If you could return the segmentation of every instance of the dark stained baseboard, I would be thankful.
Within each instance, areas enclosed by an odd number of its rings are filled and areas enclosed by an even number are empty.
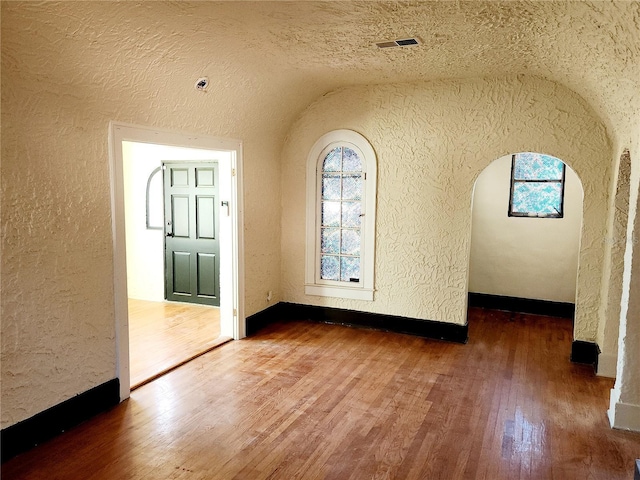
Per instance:
[[[327,307],[306,305],[281,302],[246,319],[246,329],[247,335],[251,335],[271,323],[282,321],[304,320],[349,326],[370,328],[398,333],[402,333],[460,343],[466,343],[468,339],[468,325],[460,325],[442,322],[390,315],[347,310]]]
[[[569,303],[504,296],[479,293],[469,292],[469,307],[478,307],[499,310],[530,314],[550,316],[573,319],[575,312],[575,304]]]
[[[466,343],[468,339],[468,325],[459,325],[434,321],[325,307],[281,302],[246,318],[246,332],[249,337],[271,323],[287,321],[305,320],[358,327],[371,328],[399,333],[403,333],[460,343]],[[596,343],[580,341],[573,341],[570,360],[575,363],[591,365],[597,370],[598,358],[600,350]],[[536,314],[542,314],[564,318],[573,318],[567,314],[573,311],[573,304],[561,304],[560,310],[556,309],[554,305],[548,305],[542,308],[536,308]],[[485,302],[485,294],[469,294],[482,303],[483,308],[493,308],[501,310],[514,311],[506,308],[496,308],[493,303]],[[558,302],[537,301],[537,302],[554,304]],[[470,298],[470,306],[481,306],[476,303],[473,304]],[[497,297],[501,299],[514,297]]]
[[[14,425],[6,428],[0,432],[1,454],[1,461],[3,462],[40,444],[104,411],[118,404],[120,400],[120,388],[119,379],[116,378],[82,393]]]
[[[593,365],[595,371],[597,371],[598,361],[598,356],[600,352],[600,349],[596,343],[583,341],[574,340],[572,343],[572,347],[570,359],[572,363],[578,363],[590,365]]]
[[[282,301],[280,302],[252,315],[248,316],[246,319],[246,335],[251,336],[270,324],[278,321],[289,320],[289,318],[284,318],[285,314]]]

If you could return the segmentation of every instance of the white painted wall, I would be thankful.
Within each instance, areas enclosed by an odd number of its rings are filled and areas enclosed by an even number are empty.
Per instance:
[[[126,215],[127,285],[129,298],[153,301],[164,301],[164,232],[160,230],[150,230],[146,228],[146,196],[147,180],[153,170],[161,165],[161,160],[143,152],[155,146],[129,142],[123,142],[123,172]],[[151,197],[150,201],[154,200],[162,205],[162,196],[158,199]]]
[[[583,197],[581,182],[573,170],[567,166],[566,175],[563,218],[534,218],[512,217],[507,216],[510,192],[511,154],[496,160],[483,170],[475,184],[473,200],[469,292],[574,303],[575,299]]]
[[[151,230],[146,228],[146,195],[147,181],[151,172],[165,161],[183,161],[206,160],[219,162],[219,173],[222,178],[230,166],[230,152],[224,152],[184,148],[132,142],[123,142],[123,168],[125,204],[126,211],[125,218],[127,258],[127,282],[128,294],[130,298],[154,301],[164,301],[164,230]],[[220,256],[225,266],[221,265],[221,279],[230,271],[229,256]],[[222,182],[220,186],[220,198],[229,198],[229,183]],[[221,215],[221,231],[230,231],[229,226],[225,223],[228,217]],[[163,208],[163,197],[153,199]],[[220,251],[225,250],[223,244]],[[222,281],[221,286],[227,283]]]

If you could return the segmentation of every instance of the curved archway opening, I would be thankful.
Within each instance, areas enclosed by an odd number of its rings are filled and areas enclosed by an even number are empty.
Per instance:
[[[578,175],[560,159],[555,159],[563,163],[561,215],[536,213],[537,205],[548,210],[548,198],[530,198],[525,201],[520,200],[522,205],[530,205],[533,210],[525,214],[513,215],[512,206],[517,200],[516,196],[526,191],[527,195],[545,196],[558,189],[558,182],[546,189],[540,188],[544,184],[518,185],[518,175],[513,173],[519,155],[526,157],[527,153],[508,155],[495,160],[482,171],[475,182],[472,201],[472,222],[468,289],[470,298],[470,306],[482,305],[500,309],[560,316],[573,317],[575,301],[583,212],[583,187]],[[530,176],[538,180],[545,175],[534,172]]]

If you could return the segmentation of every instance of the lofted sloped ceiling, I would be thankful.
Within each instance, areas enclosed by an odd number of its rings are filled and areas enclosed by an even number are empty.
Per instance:
[[[212,81],[207,97],[197,97],[197,102],[208,102],[213,110],[236,112],[219,135],[234,135],[238,123],[264,122],[268,117],[273,134],[284,135],[293,118],[316,97],[340,87],[357,84],[411,82],[459,78],[533,74],[562,84],[580,94],[604,121],[613,140],[626,142],[640,121],[640,1],[491,1],[380,2],[376,1],[222,2],[153,2],[51,2],[25,3],[3,2],[2,35],[3,50],[18,51],[11,43],[28,41],[33,50],[47,57],[50,65],[42,65],[42,73],[21,67],[22,57],[4,58],[4,68],[10,66],[11,75],[21,75],[22,82],[45,81],[77,85],[78,96],[91,96],[94,103],[112,96],[125,96],[147,108],[157,102],[185,102],[194,95],[193,84],[199,76],[208,75]],[[418,36],[421,46],[379,50],[374,42]]]

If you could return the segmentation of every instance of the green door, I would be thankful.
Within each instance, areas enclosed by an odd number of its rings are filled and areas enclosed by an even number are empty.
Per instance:
[[[220,306],[220,288],[218,196],[218,162],[209,163],[165,163],[163,171],[164,181],[165,215],[165,287],[166,299],[171,301],[188,302]]]

